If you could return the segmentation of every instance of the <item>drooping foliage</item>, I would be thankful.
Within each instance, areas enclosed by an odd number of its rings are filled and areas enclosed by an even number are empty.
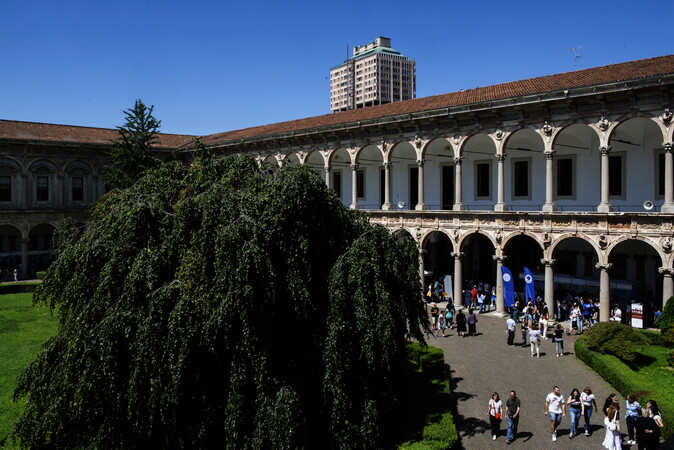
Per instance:
[[[50,269],[35,298],[59,309],[60,332],[46,344],[35,362],[22,375],[15,396],[28,398],[26,410],[16,427],[15,436],[22,445],[32,447],[169,448],[383,448],[397,440],[395,409],[400,393],[406,341],[413,337],[423,342],[419,327],[427,325],[420,294],[416,248],[406,240],[398,241],[383,228],[370,226],[363,214],[346,209],[322,180],[305,167],[260,170],[250,156],[197,159],[189,169],[169,162],[153,170],[128,189],[110,191],[95,208],[90,221],[82,229],[70,228],[61,232],[57,263]]]
[[[148,107],[138,98],[133,108],[123,112],[126,119],[125,124],[117,127],[120,137],[112,141],[112,147],[109,152],[111,163],[105,167],[103,174],[106,182],[110,188],[121,189],[131,186],[147,170],[158,166],[161,161],[153,152],[152,146],[157,143],[157,135],[161,122],[153,116],[153,106]]]

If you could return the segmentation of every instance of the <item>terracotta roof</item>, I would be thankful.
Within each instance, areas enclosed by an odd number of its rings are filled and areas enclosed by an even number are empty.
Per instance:
[[[0,141],[29,141],[51,143],[109,145],[111,140],[119,136],[116,129],[97,128],[66,125],[51,124],[5,120],[0,120]],[[192,136],[158,133],[158,143],[157,148],[177,148],[192,141]]]
[[[552,75],[450,93],[335,113],[215,134],[203,137],[202,141],[206,146],[230,141],[280,133],[304,130],[320,127],[420,112],[524,96],[618,82],[674,73],[674,55],[671,55]]]

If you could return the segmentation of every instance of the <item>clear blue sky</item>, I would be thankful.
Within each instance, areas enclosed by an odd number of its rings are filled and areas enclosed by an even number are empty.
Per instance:
[[[123,123],[122,111],[132,107],[136,98],[155,106],[155,116],[162,121],[161,132],[202,135],[329,113],[329,69],[346,59],[346,47],[367,44],[380,35],[392,38],[392,47],[417,60],[417,98],[504,82],[674,53],[673,25],[674,2],[517,1],[330,1],[280,1],[76,0],[26,0],[0,3],[0,119],[115,128]],[[570,47],[582,46],[577,68]]]

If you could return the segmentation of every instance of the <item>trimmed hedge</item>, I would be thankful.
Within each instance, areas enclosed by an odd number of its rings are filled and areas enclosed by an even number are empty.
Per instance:
[[[642,351],[644,347],[651,344],[651,340],[630,326],[622,324],[618,322],[601,322],[588,329],[584,336],[584,340],[589,348],[604,354],[610,354],[615,356],[627,364],[634,367],[643,357]]]
[[[670,328],[674,327],[674,296],[668,299],[663,309],[662,314],[657,321],[656,325],[660,330],[664,331]]]
[[[448,409],[450,392],[450,381],[445,368],[443,349],[432,347],[424,347],[414,342],[410,347],[411,358],[417,366],[416,375],[423,375],[417,379],[418,383],[411,387],[411,391],[415,391],[413,400],[416,407],[421,406],[425,408],[425,417],[423,430],[419,441],[409,441],[401,445],[400,449],[411,450],[446,450],[454,448],[458,442],[458,433],[451,413]]]
[[[45,278],[47,272],[45,271],[37,271],[36,274],[37,279],[42,280]]]
[[[638,371],[633,370],[614,355],[600,353],[590,349],[586,341],[587,334],[575,341],[574,349],[576,357],[582,361],[616,389],[624,397],[632,393],[637,395],[637,400],[644,406],[649,399],[656,399],[664,417],[674,417],[674,396],[672,392],[670,379],[674,381],[671,372],[667,370],[657,377],[643,374]],[[666,438],[674,433],[674,422],[665,420],[661,435]],[[670,363],[674,354],[669,354]]]
[[[12,282],[10,283],[6,283],[0,284],[0,295],[9,294],[26,293],[30,293],[34,292],[36,288],[41,282],[32,282],[28,283],[20,282]]]

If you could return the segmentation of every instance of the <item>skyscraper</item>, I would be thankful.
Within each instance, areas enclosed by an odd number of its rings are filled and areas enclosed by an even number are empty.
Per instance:
[[[363,46],[356,46],[353,50],[353,56],[341,64],[331,69],[330,75],[331,89],[331,110],[335,112],[412,99],[416,97],[415,61],[410,58],[391,48],[391,39],[379,36],[375,41]]]

